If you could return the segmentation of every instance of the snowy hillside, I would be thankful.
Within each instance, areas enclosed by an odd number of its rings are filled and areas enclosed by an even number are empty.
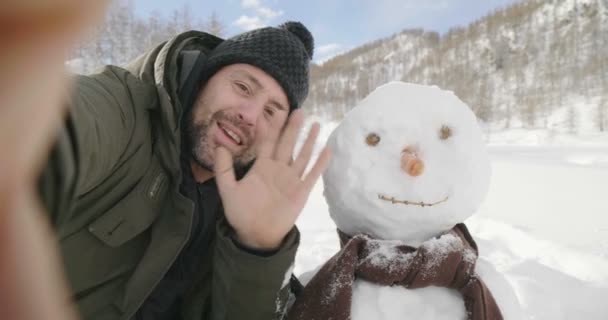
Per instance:
[[[473,108],[480,119],[491,124],[494,130],[509,128],[542,128],[561,132],[598,131],[608,129],[608,6],[605,0],[527,0],[491,14],[463,28],[452,29],[444,35],[422,30],[408,30],[385,39],[377,41],[338,56],[313,69],[313,86],[305,107],[312,113],[324,113],[337,119],[377,86],[392,80],[431,84],[453,91]],[[584,118],[592,118],[585,127],[578,122]]]

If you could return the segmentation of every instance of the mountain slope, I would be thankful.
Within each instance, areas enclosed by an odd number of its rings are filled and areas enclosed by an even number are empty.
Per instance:
[[[528,0],[497,11],[463,28],[456,28],[441,36],[435,32],[420,30],[407,30],[388,38],[373,42],[336,57],[319,66],[313,67],[311,92],[305,106],[310,112],[323,113],[332,118],[339,118],[375,87],[392,80],[397,80],[436,85],[454,92],[472,107],[480,119],[486,122],[493,128],[509,128],[513,127],[540,128],[570,132],[608,129],[608,17],[607,0]]]

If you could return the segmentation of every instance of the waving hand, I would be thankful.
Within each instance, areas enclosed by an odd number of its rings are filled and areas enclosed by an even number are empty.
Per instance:
[[[223,202],[226,217],[231,226],[235,229],[238,241],[244,245],[258,249],[270,249],[278,247],[285,236],[293,227],[297,218],[302,210],[314,185],[329,163],[330,152],[325,146],[310,171],[304,174],[310,161],[315,141],[319,132],[319,124],[315,122],[298,156],[292,161],[292,156],[299,131],[303,122],[303,113],[298,109],[291,114],[284,132],[262,132],[259,125],[257,134],[266,138],[259,146],[255,163],[243,179],[236,181],[230,152],[219,146],[216,151],[216,179]]]

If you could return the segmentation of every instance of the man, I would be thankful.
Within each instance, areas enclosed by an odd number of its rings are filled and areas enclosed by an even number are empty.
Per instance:
[[[277,27],[261,28],[224,40],[202,32],[191,31],[179,35],[142,56],[125,68],[108,66],[100,74],[77,78],[68,121],[56,144],[40,182],[41,194],[59,238],[67,277],[83,319],[268,319],[281,317],[290,293],[289,281],[299,237],[294,224],[315,182],[328,164],[329,151],[323,151],[309,173],[305,174],[319,127],[315,124],[297,157],[292,160],[292,152],[303,120],[300,107],[308,92],[309,63],[313,53],[313,38],[301,23],[289,22]]]

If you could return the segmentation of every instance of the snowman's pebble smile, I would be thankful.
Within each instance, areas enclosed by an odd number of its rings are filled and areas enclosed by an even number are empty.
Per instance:
[[[423,202],[419,202],[404,200],[399,200],[393,197],[388,197],[384,195],[378,194],[378,198],[382,200],[390,202],[394,204],[415,205],[423,207],[430,206],[438,205],[439,204],[447,201],[449,197],[447,196],[442,200],[436,202],[430,203]]]

